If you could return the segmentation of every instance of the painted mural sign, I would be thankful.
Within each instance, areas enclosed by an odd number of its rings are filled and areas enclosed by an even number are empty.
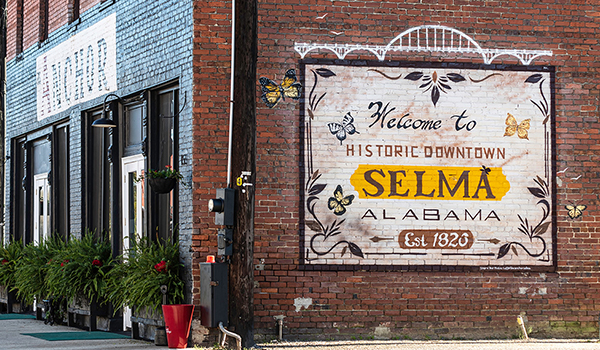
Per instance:
[[[90,27],[82,31],[36,58],[37,119],[41,120],[50,116],[66,110],[75,105],[101,96],[109,92],[117,91],[116,66],[116,15],[112,14]]]
[[[552,67],[419,64],[372,62],[305,60],[302,64],[305,88],[303,110],[303,169],[301,212],[301,260],[305,266],[363,266],[402,268],[464,268],[484,270],[553,270],[555,262],[555,191],[553,168],[553,92],[554,72]]]

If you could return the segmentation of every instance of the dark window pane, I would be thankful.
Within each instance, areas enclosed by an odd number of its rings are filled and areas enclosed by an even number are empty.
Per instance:
[[[68,127],[64,126],[56,129],[54,140],[56,156],[52,159],[56,162],[54,180],[55,182],[54,187],[56,198],[55,219],[56,217],[55,231],[60,234],[66,239],[68,238],[69,230],[69,215],[70,211],[69,206],[69,176],[70,172],[69,159],[69,151],[68,142],[69,138],[68,131]]]
[[[144,109],[142,104],[131,106],[127,107],[126,111],[127,115],[127,135],[126,146],[136,145],[141,143],[144,138],[143,117],[143,113]]]

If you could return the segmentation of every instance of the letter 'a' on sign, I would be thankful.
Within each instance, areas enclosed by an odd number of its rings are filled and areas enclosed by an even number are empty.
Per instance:
[[[301,263],[315,269],[343,269],[359,266],[394,270],[397,266],[447,272],[454,269],[553,271],[556,267],[556,208],[554,66],[489,66],[465,63],[422,62],[417,65],[394,61],[382,61],[310,59],[302,63],[305,91],[301,105],[300,166],[299,250]]]

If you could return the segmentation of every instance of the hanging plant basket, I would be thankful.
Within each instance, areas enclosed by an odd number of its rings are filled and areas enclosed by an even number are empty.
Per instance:
[[[179,179],[173,178],[147,178],[150,186],[155,193],[164,194],[171,192],[175,186],[178,180]]]

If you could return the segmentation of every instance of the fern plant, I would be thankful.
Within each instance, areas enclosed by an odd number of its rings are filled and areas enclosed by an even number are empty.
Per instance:
[[[16,267],[23,255],[23,250],[24,246],[21,240],[13,240],[5,247],[0,247],[0,284],[10,288],[15,286],[16,275],[15,274]]]
[[[44,299],[50,296],[47,280],[47,274],[51,264],[55,261],[55,259],[65,248],[65,244],[61,237],[57,235],[53,235],[52,237],[37,245],[30,243],[25,246],[22,257],[15,266],[15,285],[14,289],[17,290],[18,298],[31,305],[36,298],[39,301]]]
[[[183,265],[179,259],[179,245],[170,241],[164,243],[150,242],[145,238],[138,241],[132,241],[129,251],[118,259],[122,262],[116,265],[109,273],[107,281],[109,293],[107,297],[115,307],[121,305],[140,307],[147,307],[156,311],[162,304],[163,295],[160,289],[162,285],[167,285],[167,298],[169,303],[174,304],[184,302],[184,283],[180,275]]]
[[[110,241],[106,238],[97,238],[89,232],[80,239],[71,239],[66,245],[64,250],[58,253],[52,263],[49,265],[47,277],[47,285],[52,295],[65,297],[72,302],[78,298],[83,297],[87,298],[91,302],[96,302],[103,301],[106,293],[106,286],[105,277],[108,271],[112,268],[113,264]]]

